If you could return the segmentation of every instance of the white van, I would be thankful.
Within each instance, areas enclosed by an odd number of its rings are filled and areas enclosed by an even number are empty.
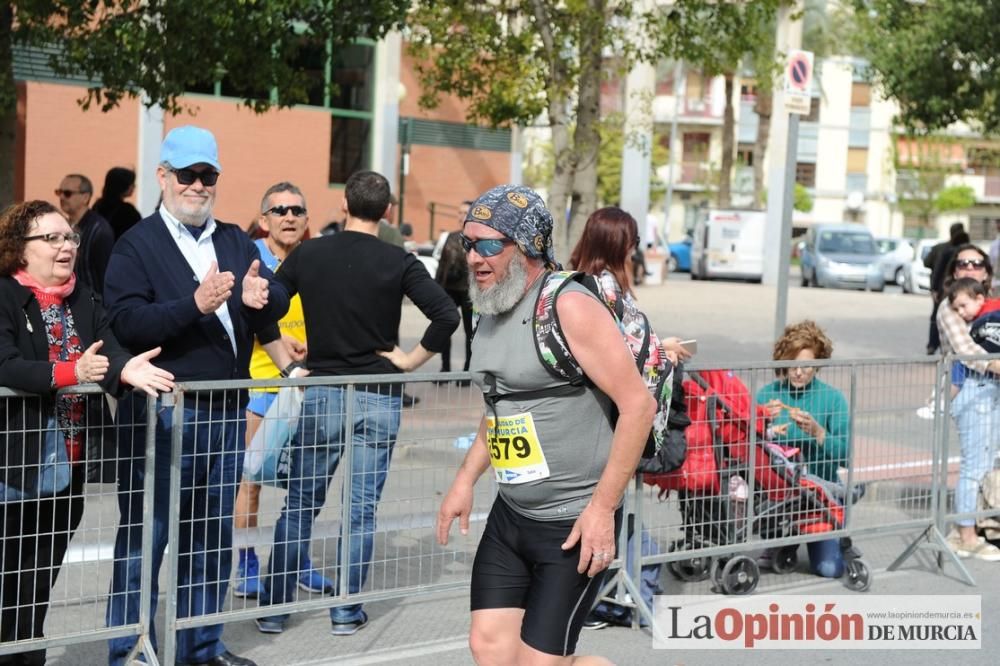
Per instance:
[[[691,252],[691,279],[708,279],[723,278],[740,279],[761,282],[763,274],[763,256],[766,215],[765,211],[749,210],[709,210],[695,227]]]

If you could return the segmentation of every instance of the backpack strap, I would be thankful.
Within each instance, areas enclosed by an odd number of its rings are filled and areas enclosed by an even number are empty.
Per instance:
[[[566,286],[574,282],[581,284],[604,302],[599,287],[594,279],[581,272],[567,271],[556,271],[547,274],[544,278],[545,282],[539,291],[534,310],[533,321],[536,349],[540,362],[556,377],[567,381],[574,386],[584,386],[587,381],[585,375],[570,351],[562,331],[556,306],[556,300]]]

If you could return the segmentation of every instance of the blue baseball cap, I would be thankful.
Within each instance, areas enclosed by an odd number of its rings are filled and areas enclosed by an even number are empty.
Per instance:
[[[171,130],[164,139],[161,147],[160,162],[168,162],[173,168],[182,169],[201,163],[209,164],[217,170],[222,171],[218,158],[218,147],[214,135],[206,129],[191,125],[185,125]]]

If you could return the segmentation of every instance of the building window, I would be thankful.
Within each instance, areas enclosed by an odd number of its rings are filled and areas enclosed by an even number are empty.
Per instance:
[[[347,117],[334,114],[331,119],[331,131],[329,184],[343,184],[353,172],[369,168],[371,161],[371,130],[372,122],[370,118],[354,117]]]
[[[329,43],[304,38],[295,57],[295,67],[305,74],[306,79],[304,104],[329,110],[331,117],[331,130],[329,184],[333,185],[342,184],[355,171],[370,168],[374,98],[374,77],[375,43],[369,40],[361,40],[333,51]],[[221,72],[211,92],[208,86],[200,86],[195,92],[227,97],[278,100],[275,91],[259,90],[247,92],[225,72]]]
[[[815,188],[816,180],[816,165],[813,163],[806,163],[800,162],[796,164],[796,171],[795,182],[796,182],[807,188]]]
[[[736,162],[738,165],[752,167],[754,163],[753,160],[754,146],[751,144],[741,144],[738,145]]]
[[[994,218],[970,216],[968,232],[970,237],[973,241],[991,241],[996,238],[997,232],[996,224],[1000,218]]]
[[[358,111],[371,111],[373,106],[374,44],[353,44],[342,49],[332,58],[332,82],[334,89],[330,107]]]
[[[868,107],[871,103],[871,88],[870,84],[856,82],[852,84],[851,103],[851,107]]]
[[[867,173],[846,173],[846,192],[852,192],[857,191],[862,192],[866,192],[867,184]]]
[[[847,173],[867,173],[868,150],[864,148],[849,148],[847,158]]]

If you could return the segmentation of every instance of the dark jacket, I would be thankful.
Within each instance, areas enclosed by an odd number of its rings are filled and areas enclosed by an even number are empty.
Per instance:
[[[45,329],[39,305],[32,292],[10,277],[2,277],[0,281],[0,386],[30,392],[39,397],[7,398],[0,400],[0,423],[4,424],[0,437],[0,481],[15,488],[32,491],[37,481],[37,474],[23,475],[24,465],[38,465],[41,455],[40,434],[53,411],[55,395],[51,385],[53,363],[48,360],[49,352]],[[100,303],[86,287],[79,282],[66,302],[74,318],[76,329],[84,349],[99,339],[105,342],[99,353],[109,358],[110,368],[100,384],[107,392],[117,396],[123,394],[128,387],[120,382],[121,371],[131,357],[120,345],[111,331]]]
[[[138,210],[127,201],[102,198],[95,203],[93,209],[108,221],[114,233],[115,241],[119,238],[128,230],[143,218]]]
[[[78,228],[81,238],[81,244],[78,251],[75,269],[78,278],[94,294],[100,297],[103,292],[105,272],[110,258],[115,241],[115,235],[110,223],[92,209],[88,209],[80,221]]]
[[[455,292],[468,292],[468,269],[466,257],[461,241],[461,232],[452,232],[448,236],[443,246],[436,274],[435,279],[445,290]]]
[[[288,309],[289,294],[262,262],[259,275],[271,281],[268,304],[259,311],[242,304],[242,280],[253,261],[260,258],[256,245],[238,226],[217,221],[212,238],[220,272],[231,271],[235,277],[235,284],[227,304],[232,317],[237,353],[235,357],[227,332],[215,313],[203,315],[196,306],[194,293],[200,283],[158,212],[131,228],[115,245],[106,275],[104,300],[112,328],[123,346],[135,353],[162,345],[156,364],[174,374],[176,381],[248,379],[254,334],[280,319]]]

